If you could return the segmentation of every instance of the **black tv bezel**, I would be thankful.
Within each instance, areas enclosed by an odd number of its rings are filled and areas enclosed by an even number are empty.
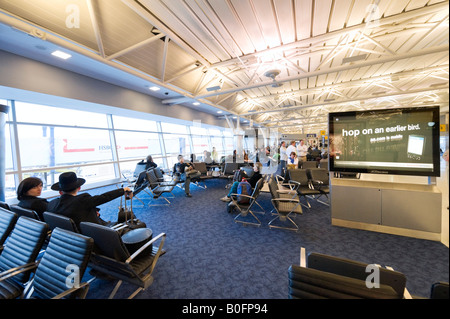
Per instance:
[[[328,130],[329,164],[329,170],[334,172],[353,173],[362,173],[384,175],[400,175],[423,176],[436,177],[440,176],[440,156],[439,147],[440,125],[440,111],[439,106],[425,106],[423,107],[400,108],[390,109],[381,109],[361,111],[331,112],[328,118]],[[433,117],[433,122],[438,123],[433,127],[432,136],[433,160],[433,171],[424,171],[408,169],[390,169],[392,168],[375,169],[348,167],[335,167],[335,159],[332,153],[331,155],[334,132],[334,125],[336,117],[349,116],[355,116],[367,113],[373,114],[374,113],[395,113],[400,112],[404,113],[428,112],[432,111]]]

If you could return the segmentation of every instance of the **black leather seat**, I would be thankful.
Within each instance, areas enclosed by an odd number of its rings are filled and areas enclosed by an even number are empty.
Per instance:
[[[303,266],[291,265],[288,270],[289,280],[289,298],[293,299],[297,298],[308,299],[352,299],[356,298],[371,299],[402,299],[404,294],[406,283],[406,278],[402,273],[378,267],[374,265],[379,271],[379,287],[369,288],[366,282],[370,274],[367,270],[367,264],[352,260],[315,253],[308,254],[307,265]]]
[[[0,207],[0,252],[2,251],[4,246],[3,245],[13,229],[18,217],[17,214],[6,209]]]
[[[313,169],[308,169],[309,175],[311,178],[311,185],[312,185],[314,189],[318,190],[321,194],[315,199],[319,202],[326,205],[329,205],[329,201],[328,194],[330,193],[329,174],[328,169],[322,168],[315,168]],[[324,202],[318,199],[323,195],[327,198],[327,202]]]
[[[158,199],[160,197],[166,201],[165,205],[170,205],[170,201],[165,197],[161,195],[168,193],[172,195],[173,198],[173,196],[172,192],[175,186],[176,185],[165,185],[158,181],[158,179],[154,171],[154,169],[147,170],[148,187],[154,200]],[[150,201],[149,205],[159,205],[157,204],[153,204]]]
[[[309,177],[306,169],[288,169],[289,177],[289,183],[298,183],[296,189],[300,200],[302,197],[305,199],[307,206],[301,204],[307,208],[311,208],[310,204],[307,197],[312,196],[320,195],[322,193],[318,190],[313,188]]]
[[[277,180],[273,177],[271,177],[268,183],[270,192],[272,197],[271,201],[274,208],[276,217],[271,220],[268,224],[270,228],[276,228],[287,229],[297,231],[299,226],[291,219],[292,214],[303,214],[299,199],[298,200],[296,193],[292,194],[284,192],[284,190],[279,190]],[[288,220],[294,227],[288,227],[284,225],[277,225],[277,219],[284,223]]]
[[[133,197],[140,201],[143,205],[144,204],[140,198],[137,195],[143,191],[145,191],[147,189],[149,181],[148,182],[147,175],[147,171],[145,170],[141,171],[140,171],[138,175],[136,180],[131,186],[133,193]]]
[[[239,210],[239,214],[233,220],[238,223],[247,224],[258,226],[261,226],[261,222],[254,213],[251,209],[255,204],[259,206],[262,210],[263,215],[265,213],[263,208],[259,204],[257,201],[259,195],[264,184],[264,178],[260,178],[257,182],[253,191],[251,195],[247,195],[229,194],[232,201],[227,205],[234,207]],[[244,204],[240,203],[238,199],[240,197],[247,197],[249,200],[249,202]],[[250,221],[242,219],[246,217],[249,213],[253,217],[254,221]]]
[[[66,297],[84,299],[88,291],[89,285],[87,282],[81,282],[87,266],[93,247],[93,239],[83,235],[58,228],[54,228],[48,246],[41,260],[31,283],[24,292],[25,298],[56,299],[60,299]]]
[[[95,247],[90,260],[90,265],[94,270],[118,279],[118,282],[108,298],[113,299],[123,280],[139,287],[136,291],[129,296],[129,300],[132,298],[142,290],[147,288],[152,284],[153,280],[152,274],[160,255],[164,252],[162,249],[166,238],[166,234],[162,233],[153,238],[131,255],[123,242],[120,234],[108,227],[92,223],[82,222],[80,226],[82,234],[93,238],[95,243]],[[158,241],[160,240],[159,248],[153,247],[152,251],[145,250],[151,245]]]
[[[17,205],[10,205],[10,207],[11,211],[15,212],[19,217],[22,216],[23,216],[38,220],[42,220],[41,219],[37,213],[35,211],[21,207]]]
[[[80,233],[74,221],[70,218],[66,216],[49,212],[44,212],[43,214],[44,220],[49,226],[52,231],[57,227],[70,231],[76,232]]]
[[[208,171],[207,166],[205,162],[195,162],[194,164],[194,168],[198,171],[199,171],[201,175],[198,177],[194,179],[194,183],[196,183],[196,185],[205,189],[207,188],[207,185],[205,183],[204,186],[199,185],[200,182],[214,178],[212,175],[208,175]]]
[[[0,299],[14,299],[20,296],[24,289],[24,284],[30,279],[30,273],[37,267],[36,260],[47,236],[48,229],[48,225],[41,221],[21,216],[18,220],[0,256]],[[14,277],[10,277],[15,271],[19,272]]]
[[[153,169],[156,177],[159,183],[159,185],[164,186],[176,186],[178,182],[178,180],[177,178],[173,178],[170,180],[166,180],[160,168],[155,168]]]

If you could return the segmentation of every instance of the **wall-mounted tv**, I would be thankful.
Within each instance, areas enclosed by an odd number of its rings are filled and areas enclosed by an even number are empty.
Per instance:
[[[331,171],[382,174],[412,175],[425,176],[440,176],[439,129],[439,106],[434,106],[424,107],[389,109],[360,111],[329,113],[329,167]]]

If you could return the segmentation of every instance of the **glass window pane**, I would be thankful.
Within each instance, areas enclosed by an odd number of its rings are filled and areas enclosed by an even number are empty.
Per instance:
[[[122,129],[135,130],[148,131],[157,132],[157,125],[156,121],[145,120],[141,119],[132,118],[117,116],[113,116],[113,119],[114,129]]]
[[[18,131],[20,146],[20,156],[23,169],[27,169],[65,165],[74,165],[82,163],[90,163],[98,161],[112,161],[112,156],[110,140],[108,131],[104,130],[53,127],[28,125],[18,125]]]
[[[187,131],[187,127],[183,125],[174,124],[170,123],[166,123],[162,122],[161,124],[162,130],[163,132],[168,133],[179,133],[184,134],[188,133]]]
[[[23,174],[23,179],[30,177],[35,177],[40,178],[43,182],[43,190],[50,190],[52,185],[58,182],[59,178],[59,175],[65,172],[72,171],[76,173],[77,177],[86,179],[85,185],[87,185],[104,181],[110,180],[115,178],[115,172],[113,164],[98,164],[100,165],[79,166],[66,169],[48,170],[37,171]],[[82,189],[85,187],[83,184]]]
[[[190,155],[191,152],[189,140],[189,136],[187,135],[180,135],[164,134],[163,136],[165,147],[166,153],[168,156],[172,155],[176,157],[180,154],[184,155],[182,156]]]
[[[209,135],[212,136],[221,136],[223,135],[221,130],[217,129],[211,129],[210,127],[209,131]]]
[[[195,153],[197,157],[202,156],[204,151],[209,151],[210,147],[209,149],[208,137],[206,136],[192,136],[193,145],[193,149],[194,155]]]
[[[149,155],[161,155],[161,151],[158,134],[156,133],[124,132],[126,131],[116,131],[116,141],[120,160],[124,159],[135,158],[140,158],[145,159]]]
[[[208,130],[205,128],[200,127],[196,126],[191,126],[190,129],[191,134],[196,135],[208,135]]]
[[[13,170],[12,152],[11,143],[11,138],[10,131],[11,127],[10,124],[6,124],[5,129],[5,155],[6,153],[5,160],[5,168],[6,172],[9,171]]]
[[[106,114],[95,113],[75,110],[74,110],[27,103],[21,102],[15,102],[17,121],[20,122],[39,123],[63,125],[96,127],[104,128],[108,127]]]
[[[11,198],[16,198],[17,194],[16,195],[15,178],[16,174],[5,174],[5,197],[6,199]]]

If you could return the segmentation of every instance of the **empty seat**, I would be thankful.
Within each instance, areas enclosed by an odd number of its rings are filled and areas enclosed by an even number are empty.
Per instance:
[[[108,298],[112,299],[121,285],[123,281],[138,286],[137,290],[128,297],[131,299],[142,290],[147,288],[152,284],[153,280],[152,274],[160,255],[163,251],[162,249],[166,238],[166,234],[162,233],[153,238],[131,255],[123,241],[119,233],[108,227],[92,223],[82,222],[80,226],[82,234],[92,237],[95,243],[95,249],[91,257],[90,266],[97,271],[115,278],[119,280]],[[155,246],[152,251],[145,249],[160,240],[160,244],[156,250]]]
[[[84,299],[88,291],[89,285],[87,282],[81,282],[89,261],[93,247],[93,239],[89,237],[76,233],[58,228],[54,228],[53,232],[46,250],[41,260],[31,283],[24,292],[25,298],[58,299],[66,297]]]
[[[175,186],[176,185],[167,185],[161,184],[158,180],[157,176],[155,174],[154,169],[147,170],[148,188],[154,200],[158,199],[160,197],[166,201],[165,205],[170,205],[170,201],[165,197],[161,195],[168,193],[172,195],[173,198],[173,196],[172,192]],[[149,205],[159,205],[157,204],[153,204],[150,201]]]
[[[6,209],[0,207],[0,252],[2,251],[3,247],[3,245],[13,229],[18,217],[17,214]]]
[[[320,192],[320,195],[315,199],[319,202],[324,204],[329,205],[329,200],[328,195],[330,192],[329,177],[329,173],[328,169],[322,168],[316,168],[314,169],[309,169],[309,174],[311,178],[311,183],[312,187]],[[318,199],[323,195],[327,198],[327,202],[324,202]]]
[[[14,299],[20,296],[25,288],[24,284],[29,280],[31,272],[35,269],[37,265],[36,260],[41,249],[47,237],[48,225],[41,221],[22,216],[17,221],[0,256],[0,299]]]
[[[302,205],[308,208],[312,208],[308,200],[308,196],[320,195],[322,193],[318,190],[313,188],[311,184],[310,178],[308,177],[308,173],[306,169],[293,169],[288,171],[289,175],[289,182],[295,182],[299,184],[296,190],[301,200],[302,196],[305,200],[307,205]]]
[[[38,220],[41,220],[39,216],[35,211],[21,207],[17,205],[10,205],[10,207],[11,211],[15,212],[19,217],[22,216],[23,216]]]
[[[76,232],[80,232],[79,231],[74,221],[70,218],[66,216],[49,212],[44,212],[43,216],[45,221],[49,226],[52,231],[57,227],[70,231]]]
[[[327,255],[315,253],[308,254],[307,265],[303,266],[291,265],[288,270],[289,278],[289,298],[322,299],[351,299],[355,298],[376,299],[399,299],[403,298],[406,284],[406,277],[401,273],[383,268],[373,265],[379,272],[379,287],[370,288],[366,283],[370,274],[367,270],[368,264],[348,259],[335,257]]]
[[[276,212],[276,217],[271,220],[268,224],[270,228],[279,228],[292,230],[297,231],[299,226],[293,221],[291,217],[294,213],[298,214],[302,214],[302,209],[298,198],[294,198],[291,194],[287,194],[284,192],[280,192],[276,179],[272,177],[268,183],[270,192],[272,196],[271,200],[273,205]],[[279,220],[285,224],[288,220],[292,225],[289,227],[285,225],[278,225],[274,223]]]

